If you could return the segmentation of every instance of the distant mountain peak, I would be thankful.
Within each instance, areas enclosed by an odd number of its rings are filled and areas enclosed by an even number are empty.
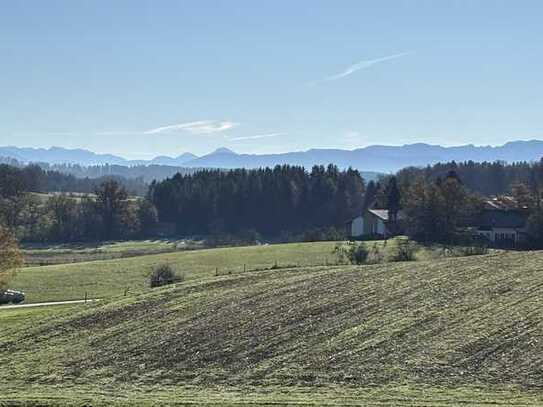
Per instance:
[[[225,147],[221,147],[212,152],[210,155],[221,154],[236,154],[234,151]]]
[[[180,155],[174,158],[169,156],[157,156],[148,163],[155,165],[180,166],[184,166],[183,165],[188,162],[199,158],[195,155],[187,152]]]
[[[186,152],[176,157],[177,160],[182,160],[187,161],[198,158],[199,157],[189,152]]]

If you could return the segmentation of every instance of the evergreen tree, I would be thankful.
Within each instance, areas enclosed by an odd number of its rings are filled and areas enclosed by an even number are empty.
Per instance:
[[[314,166],[309,173],[302,167],[284,165],[266,169],[221,171],[217,170],[204,170],[190,175],[178,176],[153,184],[150,197],[157,209],[159,218],[163,221],[176,223],[179,233],[212,234],[234,233],[239,234],[252,230],[267,236],[278,236],[285,233],[300,233],[312,228],[325,228],[331,226],[342,228],[345,221],[359,214],[363,206],[364,183],[358,171],[352,170],[341,171],[335,166]]]

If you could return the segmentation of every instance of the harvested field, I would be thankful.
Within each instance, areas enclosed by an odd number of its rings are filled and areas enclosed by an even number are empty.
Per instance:
[[[99,394],[95,401],[169,402],[275,404],[428,405],[541,405],[543,381],[543,252],[524,252],[428,261],[362,266],[312,267],[254,272],[206,278],[101,305],[93,305],[76,313],[67,311],[28,326],[18,325],[11,336],[0,336],[0,365],[0,389],[7,388],[21,400],[31,396],[44,401],[57,389],[66,389],[66,402],[77,395]]]

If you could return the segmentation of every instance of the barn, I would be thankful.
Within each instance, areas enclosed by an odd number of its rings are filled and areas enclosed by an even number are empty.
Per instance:
[[[363,214],[352,219],[346,224],[348,236],[352,238],[387,238],[398,234],[401,230],[401,221],[404,217],[403,211],[399,211],[395,220],[388,209],[367,209]]]

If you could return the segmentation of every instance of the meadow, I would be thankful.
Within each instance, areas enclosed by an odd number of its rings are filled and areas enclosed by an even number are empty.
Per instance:
[[[83,299],[86,292],[89,298],[108,298],[124,296],[126,292],[133,294],[149,290],[149,276],[158,265],[168,264],[179,274],[188,280],[206,278],[218,275],[239,273],[250,270],[273,267],[324,264],[333,258],[332,253],[335,243],[331,242],[322,243],[274,245],[269,245],[170,252],[157,254],[101,261],[81,262],[38,267],[27,267],[20,270],[12,283],[12,287],[24,291],[27,297],[26,303]]]
[[[0,404],[81,405],[154,405],[158,404],[201,405],[384,405],[396,406],[509,405],[541,405],[543,401],[543,338],[542,334],[543,252],[502,252],[481,256],[436,259],[358,266],[337,265],[305,266],[214,275],[213,271],[173,286],[150,290],[85,306],[43,311],[37,316],[12,317],[9,333],[0,334],[0,391],[5,395]],[[240,259],[240,248],[174,254]],[[329,251],[324,244],[316,244],[322,254]],[[293,245],[291,254],[308,248]]]
[[[186,280],[207,278],[219,275],[243,273],[261,269],[312,266],[333,265],[338,264],[338,258],[333,252],[338,242],[321,242],[266,245],[194,250],[179,249],[180,242],[155,241],[112,243],[96,247],[80,246],[59,246],[26,248],[25,255],[32,252],[35,256],[47,254],[54,264],[38,267],[31,265],[20,270],[11,286],[26,293],[26,303],[73,300],[78,300],[86,297],[104,299],[142,292],[149,289],[149,276],[158,265],[167,264]],[[377,247],[385,262],[392,255],[401,239],[394,240],[364,243],[369,249]],[[437,246],[431,247],[418,246],[414,257],[418,261],[442,257],[444,253],[443,248]],[[109,260],[81,261],[81,257],[94,250],[99,250],[102,254],[119,256]],[[74,263],[70,260],[77,256],[80,260]]]

